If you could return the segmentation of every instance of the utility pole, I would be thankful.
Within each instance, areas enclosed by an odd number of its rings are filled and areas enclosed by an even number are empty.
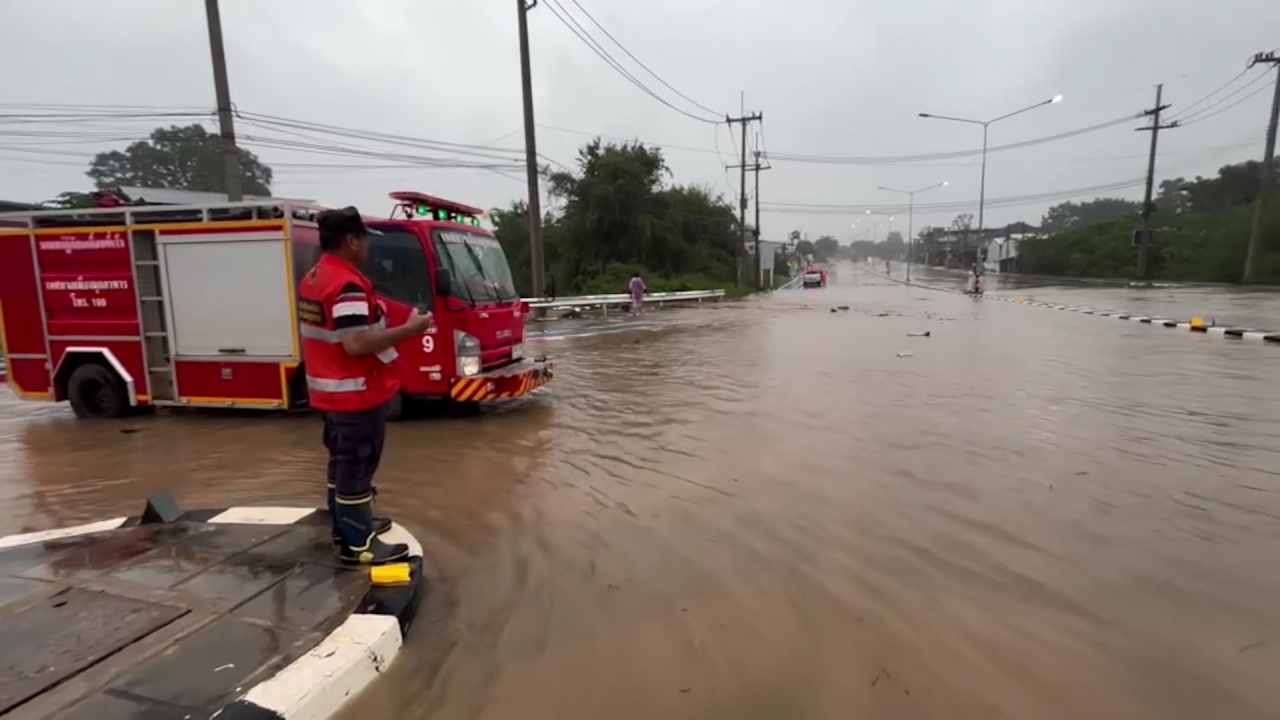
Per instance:
[[[224,159],[224,182],[228,199],[233,202],[243,201],[243,184],[239,154],[235,138],[233,115],[229,87],[218,0],[205,0],[205,5],[215,87],[221,151]]]
[[[538,0],[516,0],[518,11],[518,26],[521,62],[524,127],[526,158],[528,221],[529,225],[532,293],[536,298],[546,294],[542,236],[536,141],[527,16],[528,11],[536,7]]]
[[[1148,272],[1148,256],[1152,235],[1150,219],[1156,208],[1152,199],[1159,130],[1179,127],[1177,120],[1162,126],[1160,122],[1160,113],[1171,106],[1161,104],[1163,84],[1157,85],[1155,105],[1152,109],[1146,110],[1141,115],[1152,117],[1152,124],[1148,127],[1134,129],[1140,132],[1151,132],[1151,138],[1144,194],[1144,200],[1141,212],[1142,228],[1138,235],[1138,243],[1139,249],[1137,271],[1137,280],[1145,280]]]
[[[772,168],[770,166],[761,164],[762,153],[754,150],[754,163],[747,165],[731,165],[728,169],[735,169],[742,168],[744,173],[748,171],[754,173],[755,189],[755,204],[754,239],[756,284],[757,289],[764,289],[761,284],[762,268],[762,257],[760,253],[760,194],[759,185],[761,172]]]
[[[740,197],[739,206],[740,226],[739,235],[745,234],[745,215],[747,207],[746,188],[747,155],[746,146],[746,137],[749,123],[762,121],[762,113],[758,112],[748,116],[743,108],[741,117],[734,118],[727,116],[725,121],[727,125],[739,124],[741,133],[740,165],[736,166],[740,169]],[[744,248],[741,236],[736,244],[738,285],[742,286],[743,276],[743,267],[742,256]],[[757,249],[758,247],[758,234],[757,236]]]
[[[1265,205],[1268,200],[1268,196],[1275,192],[1276,183],[1275,160],[1278,124],[1280,124],[1280,56],[1274,52],[1259,53],[1251,60],[1249,67],[1262,63],[1270,63],[1276,67],[1277,76],[1271,113],[1266,137],[1260,188],[1255,200],[1255,205],[1250,237],[1242,280],[1246,283],[1254,282],[1261,248],[1261,239]]]

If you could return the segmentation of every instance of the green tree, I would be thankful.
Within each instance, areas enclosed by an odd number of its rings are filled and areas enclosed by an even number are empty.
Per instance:
[[[879,249],[878,244],[873,241],[863,239],[853,241],[851,248],[854,260],[864,260],[879,253]]]
[[[1044,216],[1041,223],[1044,230],[1048,232],[1057,232],[1077,229],[1100,223],[1124,219],[1137,219],[1142,205],[1137,202],[1116,198],[1097,198],[1083,203],[1067,202],[1051,207]]]
[[[1172,178],[1160,182],[1153,224],[1157,229],[1149,270],[1153,277],[1188,281],[1237,282],[1243,265],[1254,202],[1260,187],[1260,162],[1250,161],[1221,167],[1216,177]],[[1132,232],[1138,227],[1140,203],[1116,198],[1101,198],[1083,203],[1065,203],[1050,209],[1043,222],[1046,236],[1024,240],[1019,247],[1021,271],[1034,274],[1103,277],[1130,277],[1136,268],[1136,251],[1132,246]],[[1280,207],[1267,207],[1263,216],[1263,254],[1259,271],[1265,282],[1280,283]]]
[[[149,139],[133,143],[124,150],[98,153],[93,160],[87,173],[99,190],[116,186],[132,186],[226,193],[224,163],[219,136],[209,133],[202,125],[194,124],[186,127],[175,126],[155,129]],[[243,190],[246,195],[269,196],[273,172],[252,153],[241,148],[240,157],[243,180]]]
[[[901,233],[895,231],[888,233],[885,241],[881,245],[881,255],[896,259],[896,258],[905,257],[906,249],[906,244]]]
[[[736,277],[736,254],[740,241],[732,208],[706,187],[669,184],[670,174],[660,150],[640,143],[604,144],[597,138],[580,149],[576,169],[549,173],[548,186],[556,208],[543,218],[544,257],[549,276],[554,277],[557,293],[622,292],[632,272],[641,272],[652,291],[694,289],[731,284]],[[545,289],[530,289],[527,210],[523,203],[513,203],[509,209],[492,211],[496,232],[508,255],[521,294],[541,294]]]
[[[814,243],[814,253],[816,258],[820,260],[830,260],[836,258],[839,253],[840,246],[838,240],[831,236],[825,235],[818,238]]]

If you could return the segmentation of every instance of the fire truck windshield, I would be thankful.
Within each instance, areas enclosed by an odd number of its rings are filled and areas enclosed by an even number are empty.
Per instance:
[[[448,230],[436,229],[434,233],[435,243],[442,262],[448,266],[466,294],[473,301],[506,301],[519,298],[503,248],[496,239],[482,234],[461,230]]]

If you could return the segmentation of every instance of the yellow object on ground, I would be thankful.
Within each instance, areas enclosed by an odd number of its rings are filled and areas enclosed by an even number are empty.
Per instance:
[[[380,566],[370,567],[370,580],[373,585],[389,585],[406,584],[410,582],[410,565],[406,563],[396,563]]]
[[[1203,318],[1196,317],[1191,319],[1190,324],[1193,327],[1197,328],[1201,328],[1205,327],[1205,322]]]

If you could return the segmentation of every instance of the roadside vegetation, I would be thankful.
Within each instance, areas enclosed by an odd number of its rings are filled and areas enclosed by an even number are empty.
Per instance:
[[[1150,256],[1149,276],[1157,279],[1233,283],[1241,280],[1261,174],[1260,163],[1253,161],[1221,167],[1217,177],[1177,178],[1161,182],[1151,225],[1158,230]],[[1083,203],[1065,203],[1050,209],[1041,222],[1043,235],[1022,241],[1019,247],[1019,271],[1027,274],[1107,278],[1130,277],[1134,274],[1136,251],[1132,246],[1132,232],[1138,227],[1141,203],[1107,197]],[[1258,281],[1280,285],[1280,206],[1273,202],[1264,211],[1263,240],[1258,271]]]
[[[580,148],[575,167],[549,170],[545,176],[552,206],[544,213],[542,229],[545,261],[549,280],[558,295],[624,293],[631,274],[639,271],[651,292],[720,288],[732,291],[736,278],[735,238],[738,222],[731,205],[705,186],[674,184],[660,149],[637,143],[613,144],[595,140]],[[507,254],[519,290],[525,295],[540,295],[544,289],[531,288],[530,274],[528,212],[524,202],[514,202],[507,208],[491,212],[497,234]]]

